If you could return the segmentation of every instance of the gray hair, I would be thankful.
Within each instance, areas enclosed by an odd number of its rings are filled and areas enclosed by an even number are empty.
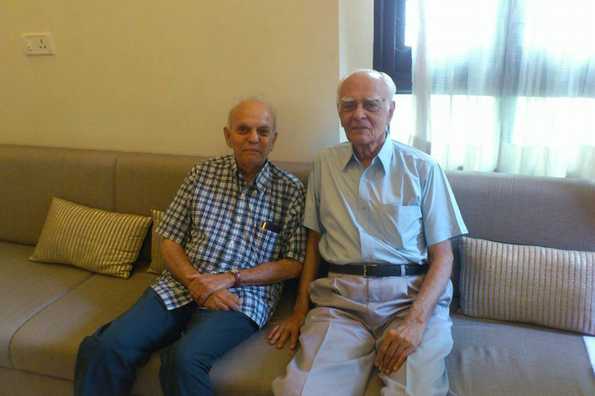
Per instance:
[[[382,81],[388,90],[390,95],[388,99],[392,100],[396,92],[397,88],[395,83],[391,77],[387,74],[383,72],[372,69],[358,69],[349,74],[340,80],[337,89],[337,101],[341,98],[339,97],[341,88],[344,82],[352,76],[362,74],[367,76],[372,79],[378,79]]]

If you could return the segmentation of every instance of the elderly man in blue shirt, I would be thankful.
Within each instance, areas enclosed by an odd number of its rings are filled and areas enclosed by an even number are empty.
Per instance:
[[[293,314],[269,332],[269,343],[282,347],[288,340],[292,349],[296,347],[300,326],[299,349],[287,368],[286,375],[273,381],[275,395],[363,395],[374,366],[383,384],[382,395],[447,395],[448,387],[445,359],[452,349],[451,321],[448,314],[453,289],[450,280],[453,258],[450,239],[467,232],[445,174],[431,157],[411,147],[392,141],[388,135],[389,124],[395,109],[395,84],[388,75],[372,70],[360,70],[349,75],[340,83],[338,91],[338,113],[349,142],[323,151],[316,160],[308,184],[304,224],[308,229],[306,257]],[[328,262],[328,276],[315,280],[320,261]],[[309,311],[310,298],[316,307]]]

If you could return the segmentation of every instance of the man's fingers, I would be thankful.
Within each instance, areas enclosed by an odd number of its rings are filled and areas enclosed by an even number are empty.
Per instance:
[[[219,305],[223,311],[224,310],[227,311],[231,309],[235,309],[233,301],[227,301],[224,299],[220,299],[219,301]]]
[[[406,361],[409,355],[415,351],[415,347],[410,346],[402,349],[400,348],[394,355],[391,361],[385,368],[385,373],[390,374],[394,372],[399,370]]]
[[[383,367],[382,369],[385,374],[389,374],[393,371],[393,367],[400,361],[407,357],[405,353],[406,347],[402,344],[395,347],[390,356],[386,356],[386,357],[383,363]]]
[[[386,350],[383,356],[380,366],[383,371],[392,369],[392,364],[399,352],[399,351],[403,349],[402,344],[402,340],[394,339],[389,345]]]
[[[239,310],[240,308],[239,301],[240,301],[238,297],[234,294],[226,290],[223,290],[216,292],[215,298],[216,297],[220,303],[225,305],[227,309],[226,310],[232,309],[235,310]]]
[[[392,337],[388,336],[386,337],[385,337],[380,346],[377,353],[375,361],[375,366],[381,368],[383,364],[384,359],[389,348],[391,343],[393,342]]]
[[[284,346],[288,337],[288,331],[287,329],[283,329],[281,332],[279,339],[276,345],[277,348],[280,349]]]
[[[219,299],[217,299],[217,306],[219,310],[229,311],[228,310],[230,309],[228,305],[223,301],[222,301]]]
[[[392,372],[399,370],[401,367],[406,361],[409,355],[410,355],[414,352],[416,348],[414,347],[410,347],[404,351],[403,355],[398,359],[396,361],[392,367]]]
[[[392,367],[390,367],[387,373],[388,374],[398,371],[405,362],[407,358],[407,355],[405,354],[401,354],[403,355],[399,355],[398,359],[395,362]]]
[[[269,332],[267,337],[270,343],[273,344],[275,343],[277,338],[278,338],[279,330],[280,326],[279,325],[275,325]]]

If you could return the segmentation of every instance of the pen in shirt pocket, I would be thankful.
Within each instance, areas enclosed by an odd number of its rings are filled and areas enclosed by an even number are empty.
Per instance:
[[[260,226],[259,228],[262,230],[267,230],[275,233],[279,233],[281,228],[279,225],[272,223],[268,221],[263,221]]]

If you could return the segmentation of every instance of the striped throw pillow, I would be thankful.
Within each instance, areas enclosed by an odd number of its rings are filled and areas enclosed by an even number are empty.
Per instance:
[[[462,312],[466,315],[483,318],[530,323],[566,330],[595,335],[595,252],[561,250],[536,246],[514,245],[463,237],[460,287]]]
[[[156,230],[160,223],[164,214],[164,212],[160,210],[153,209],[151,212],[153,223],[152,227],[151,244],[151,262],[148,271],[149,272],[157,274],[161,274],[165,268],[165,263],[161,253],[160,245],[161,245],[162,238],[156,231]]]
[[[58,198],[53,197],[48,214],[37,245],[30,259],[31,261],[67,264],[98,273],[124,278],[128,278],[132,269],[132,264],[137,258],[151,221],[150,217],[128,214],[116,213],[84,206]]]

